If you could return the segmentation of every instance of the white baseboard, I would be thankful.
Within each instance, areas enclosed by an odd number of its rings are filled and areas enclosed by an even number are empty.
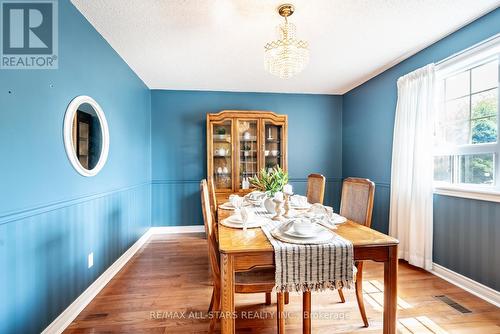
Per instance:
[[[192,233],[205,232],[205,230],[204,225],[193,225],[189,226],[167,226],[155,227],[151,227],[150,230],[152,234],[163,234],[184,233]]]
[[[153,234],[191,233],[198,232],[204,232],[204,225],[197,225],[195,226],[184,226],[154,227],[150,228],[121,256],[103,273],[67,308],[48,326],[45,329],[41,334],[59,334],[63,332],[80,313],[95,297],[106,285],[122,268],[147,241]]]
[[[471,279],[433,262],[433,269],[431,273],[461,288],[490,303],[500,308],[500,292],[493,289]]]

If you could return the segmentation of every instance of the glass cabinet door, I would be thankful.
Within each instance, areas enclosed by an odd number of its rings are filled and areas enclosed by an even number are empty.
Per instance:
[[[249,178],[256,175],[258,172],[258,120],[237,120],[238,142],[237,150],[238,158],[237,162],[238,166],[238,189],[243,190],[249,189]]]
[[[284,169],[283,162],[283,141],[283,125],[279,124],[275,124],[269,121],[264,121],[264,153],[264,166],[268,171],[278,166]]]
[[[219,190],[232,190],[233,186],[232,181],[232,126],[232,121],[228,120],[212,125],[212,134],[213,142],[212,144],[213,170],[214,187]]]

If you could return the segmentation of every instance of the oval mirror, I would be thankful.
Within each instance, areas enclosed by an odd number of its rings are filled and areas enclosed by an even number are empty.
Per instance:
[[[109,148],[109,134],[107,122],[104,113],[99,105],[95,100],[88,96],[79,96],[71,101],[66,111],[64,121],[64,141],[66,152],[70,161],[73,166],[81,175],[88,176],[94,176],[102,169],[107,159]]]

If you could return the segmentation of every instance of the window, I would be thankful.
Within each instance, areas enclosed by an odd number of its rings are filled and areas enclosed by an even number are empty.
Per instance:
[[[470,50],[457,57],[451,64],[444,63],[437,66],[437,110],[435,130],[434,177],[437,188],[452,188],[477,192],[500,192],[500,144],[498,139],[499,133],[499,70],[500,40],[475,49]]]

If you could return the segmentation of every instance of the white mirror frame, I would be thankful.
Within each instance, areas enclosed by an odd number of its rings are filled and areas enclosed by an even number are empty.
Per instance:
[[[98,103],[91,97],[82,95],[75,98],[71,101],[66,110],[64,120],[63,134],[64,138],[64,144],[67,156],[76,171],[82,175],[88,177],[95,176],[104,166],[107,160],[109,151],[109,131],[107,121],[104,112]],[[74,146],[72,133],[73,119],[80,105],[86,103],[91,105],[98,117],[100,124],[102,135],[102,150],[98,162],[94,168],[90,170],[83,167],[79,161]]]

